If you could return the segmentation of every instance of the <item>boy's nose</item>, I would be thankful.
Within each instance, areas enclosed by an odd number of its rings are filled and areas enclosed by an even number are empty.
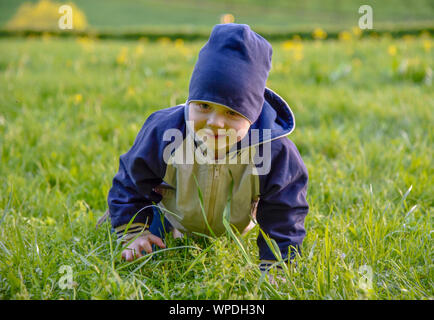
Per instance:
[[[215,112],[214,112],[212,113],[211,113],[208,119],[207,124],[209,127],[213,127],[217,129],[222,128],[226,127],[225,126],[224,116],[221,115]]]

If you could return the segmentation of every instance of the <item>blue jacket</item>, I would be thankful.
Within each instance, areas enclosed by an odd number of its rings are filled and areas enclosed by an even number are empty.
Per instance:
[[[147,119],[137,136],[131,149],[120,157],[119,168],[108,195],[108,202],[112,226],[120,236],[124,233],[126,225],[134,218],[127,232],[135,232],[149,227],[153,216],[152,203],[158,204],[172,225],[184,232],[196,232],[219,235],[224,232],[223,212],[227,202],[227,193],[233,180],[230,223],[242,233],[252,223],[258,223],[260,228],[278,244],[282,257],[287,259],[290,245],[299,248],[305,236],[304,220],[309,209],[306,199],[308,172],[295,145],[287,136],[295,129],[295,119],[287,102],[267,87],[264,93],[264,101],[261,112],[256,121],[252,124],[246,137],[235,145],[227,155],[241,159],[247,150],[256,157],[268,149],[268,157],[260,163],[255,163],[215,164],[184,163],[178,160],[190,150],[198,156],[203,154],[195,139],[194,132],[188,124],[188,103],[153,112]],[[276,260],[260,232],[257,240],[260,260]],[[197,190],[198,185],[202,191],[204,209],[206,213],[206,221],[202,213]],[[259,139],[252,143],[252,129],[259,129]],[[168,138],[167,133],[169,129],[178,129],[179,135]],[[270,170],[263,170],[264,174],[258,174],[266,161]],[[291,251],[291,259],[295,251]]]

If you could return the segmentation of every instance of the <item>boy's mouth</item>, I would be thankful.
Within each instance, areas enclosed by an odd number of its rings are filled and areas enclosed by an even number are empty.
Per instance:
[[[207,134],[207,135],[212,137],[216,139],[222,138],[226,136],[227,135],[221,135],[210,133]]]
[[[206,135],[214,138],[217,139],[221,138],[226,137],[226,134],[220,134],[220,135],[217,133],[207,131],[206,134]]]

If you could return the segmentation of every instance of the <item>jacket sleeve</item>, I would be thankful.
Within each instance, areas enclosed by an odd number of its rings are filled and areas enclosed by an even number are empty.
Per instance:
[[[271,168],[268,174],[259,176],[260,182],[260,198],[256,214],[256,218],[262,231],[272,239],[274,239],[278,245],[283,259],[288,259],[289,246],[294,246],[300,253],[300,246],[306,234],[304,226],[304,221],[309,209],[306,197],[308,178],[308,172],[294,143],[286,137],[284,137],[271,142]],[[277,260],[260,232],[257,241],[259,249],[259,256],[264,266],[268,262]],[[290,259],[295,256],[295,252],[291,250]]]
[[[150,124],[154,121],[152,114],[147,120],[138,134],[132,147],[128,152],[120,156],[119,169],[117,173],[114,177],[112,186],[108,194],[108,203],[112,226],[119,238],[124,234],[127,224],[134,218],[127,231],[127,239],[133,235],[148,229],[152,221],[153,213],[152,207],[146,208],[148,206],[161,201],[161,195],[152,189],[162,182],[166,168],[166,166],[161,156],[162,145],[158,138],[159,135],[157,127]]]

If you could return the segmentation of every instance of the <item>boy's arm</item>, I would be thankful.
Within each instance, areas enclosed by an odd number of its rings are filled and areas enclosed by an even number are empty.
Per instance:
[[[262,231],[271,238],[275,240],[279,247],[281,255],[284,260],[288,259],[288,246],[294,246],[300,252],[300,246],[305,236],[304,219],[308,212],[309,208],[306,198],[307,185],[308,181],[308,172],[296,147],[292,141],[285,137],[271,142],[272,143],[271,152],[272,150],[271,170],[267,175],[259,176],[260,180],[260,191],[261,195],[257,209],[256,218]],[[261,233],[260,233],[257,240],[261,262],[261,270],[269,266],[277,259],[270,249]],[[291,259],[295,256],[295,252],[292,250],[289,258]]]
[[[161,195],[153,191],[154,187],[162,182],[166,166],[160,155],[162,147],[158,137],[157,129],[149,124],[152,120],[152,114],[147,120],[137,136],[131,149],[120,157],[119,169],[113,180],[113,184],[108,195],[108,203],[112,226],[116,232],[119,238],[123,236],[128,223],[133,219],[124,237],[125,240],[131,239],[135,235],[148,229],[152,221],[153,213],[152,202],[157,203],[161,201]]]

